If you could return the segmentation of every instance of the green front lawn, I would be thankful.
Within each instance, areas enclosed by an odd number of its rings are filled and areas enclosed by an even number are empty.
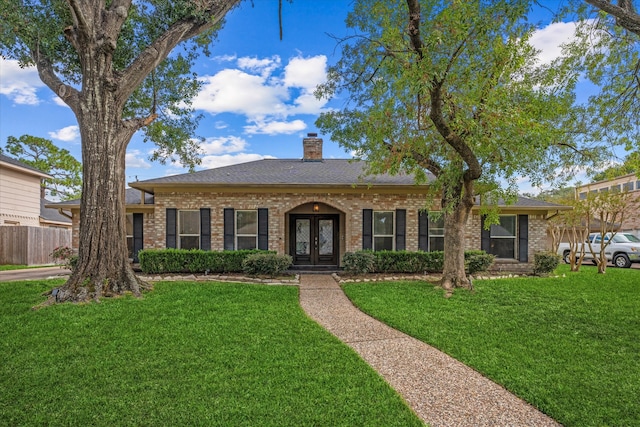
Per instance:
[[[440,349],[506,387],[566,426],[640,426],[640,270],[608,268],[605,275],[598,275],[595,268],[584,267],[580,273],[569,273],[565,265],[560,267],[560,278],[521,278],[475,281],[475,293],[456,291],[451,299],[445,299],[441,290],[423,282],[363,283],[344,285],[345,291],[358,307],[384,322]]]
[[[63,281],[0,282],[0,425],[14,426],[67,425],[120,426],[195,426],[356,426],[408,426],[421,424],[396,393],[350,349],[305,316],[298,303],[298,292],[296,287],[203,283],[160,283],[141,300],[128,297],[104,301],[100,304],[52,306],[36,312],[29,309],[43,300],[42,293]]]
[[[7,271],[14,270],[25,269],[29,267],[25,265],[8,265],[2,264],[4,265],[0,265],[0,271]]]

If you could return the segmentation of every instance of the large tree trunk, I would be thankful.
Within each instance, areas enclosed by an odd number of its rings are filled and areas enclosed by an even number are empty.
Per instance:
[[[122,121],[120,115],[121,107],[112,90],[99,79],[90,80],[86,76],[94,73],[86,72],[85,83],[77,115],[82,141],[83,185],[80,209],[80,220],[78,262],[68,281],[61,287],[53,290],[47,303],[60,302],[81,302],[99,299],[103,296],[114,296],[130,293],[141,297],[141,292],[147,285],[139,280],[128,260],[126,242],[125,181],[125,162],[126,148],[135,129],[128,128]],[[105,75],[104,71],[94,70],[96,75]]]
[[[466,273],[464,253],[466,248],[465,229],[469,215],[473,206],[473,196],[471,192],[473,186],[472,182],[468,182],[466,186],[460,183],[454,191],[449,196],[445,195],[442,199],[444,214],[444,258],[443,273],[441,281],[441,287],[447,291],[447,296],[450,296],[455,288],[463,288],[472,289],[472,284]],[[464,192],[461,188],[465,188]]]

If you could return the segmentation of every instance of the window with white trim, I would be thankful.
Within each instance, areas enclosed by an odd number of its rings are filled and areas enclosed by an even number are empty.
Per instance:
[[[200,249],[200,210],[180,210],[178,213],[178,248],[185,249]]]
[[[394,211],[373,211],[373,251],[390,250],[394,249]]]
[[[258,210],[236,210],[236,227],[235,231],[236,241],[236,250],[249,249],[257,249],[258,231]]]
[[[515,259],[516,257],[517,215],[499,215],[499,224],[492,224],[490,230],[491,245],[490,246],[490,253],[499,258]]]
[[[440,215],[437,220],[432,219],[430,214],[428,220],[428,251],[444,251],[444,216]]]

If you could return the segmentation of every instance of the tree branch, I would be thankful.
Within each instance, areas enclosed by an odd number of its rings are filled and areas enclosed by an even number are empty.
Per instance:
[[[424,46],[420,34],[420,26],[421,16],[419,0],[407,0],[407,4],[409,11],[409,22],[408,31],[412,47],[417,54],[421,60],[423,56],[423,50]]]
[[[176,22],[141,53],[119,77],[119,99],[127,100],[129,96],[141,83],[147,75],[161,63],[178,44],[195,36],[211,28],[223,18],[229,10],[238,4],[240,0],[208,1],[210,8],[202,12],[209,18],[205,20],[193,18],[184,19]]]
[[[56,75],[49,59],[39,51],[38,46],[33,50],[31,51],[31,55],[36,65],[40,79],[44,83],[71,108],[74,112],[78,112],[79,100],[79,92],[71,86],[67,85]]]
[[[607,0],[586,0],[584,1],[599,9],[615,17],[616,19],[616,24],[640,36],[640,15],[634,11],[632,0],[618,0],[618,5],[616,5]]]

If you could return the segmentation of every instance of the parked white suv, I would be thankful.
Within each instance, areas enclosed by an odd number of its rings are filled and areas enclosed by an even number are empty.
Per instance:
[[[616,266],[622,268],[626,268],[630,267],[632,263],[640,263],[640,239],[634,235],[629,233],[615,233],[610,243],[609,240],[612,233],[607,233],[604,237],[605,246],[605,258]],[[593,261],[595,256],[599,254],[602,242],[602,235],[599,233],[591,233],[588,237],[588,241],[578,245],[576,253],[580,254],[582,245],[584,245],[584,259]],[[569,263],[570,248],[568,243],[560,243],[557,253],[563,257],[565,263]],[[591,243],[592,253],[589,247],[589,240]]]

